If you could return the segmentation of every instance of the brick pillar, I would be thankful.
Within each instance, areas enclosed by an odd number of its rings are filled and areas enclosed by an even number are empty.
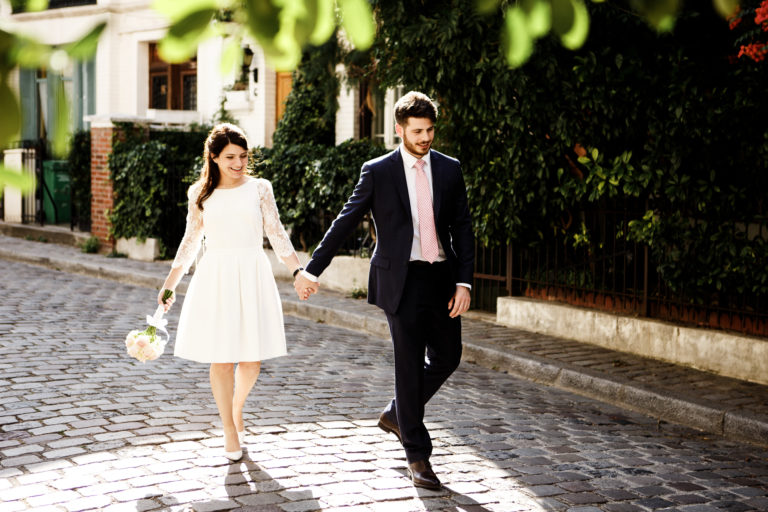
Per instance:
[[[109,174],[108,159],[112,149],[113,126],[91,126],[91,133],[91,230],[92,234],[100,239],[102,248],[112,249],[114,241],[109,234],[109,223],[107,215],[113,206],[113,189]]]

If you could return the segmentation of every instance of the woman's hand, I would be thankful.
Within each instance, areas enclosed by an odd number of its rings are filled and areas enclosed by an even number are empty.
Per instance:
[[[300,300],[304,301],[309,299],[310,295],[317,292],[319,288],[319,283],[313,282],[308,279],[300,273],[298,273],[295,279],[294,283],[294,287]]]
[[[165,289],[161,289],[158,295],[157,301],[159,305],[164,305],[164,311],[167,312],[171,307],[175,301],[175,293],[173,290]]]

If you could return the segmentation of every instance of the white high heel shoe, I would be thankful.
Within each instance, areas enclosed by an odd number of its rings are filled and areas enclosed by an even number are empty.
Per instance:
[[[239,442],[241,446],[244,444],[245,438],[245,432],[244,430],[242,431],[238,431],[237,433]]]
[[[231,461],[236,461],[242,459],[243,454],[242,446],[234,451],[224,451],[224,456]],[[238,434],[238,439],[240,444],[242,445],[242,441],[241,436],[239,431]]]
[[[243,454],[243,453],[242,449],[239,449],[235,451],[226,451],[224,452],[224,456],[231,461],[237,461],[241,459]]]

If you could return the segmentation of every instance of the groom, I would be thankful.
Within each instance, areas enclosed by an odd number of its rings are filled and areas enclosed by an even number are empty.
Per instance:
[[[462,350],[460,317],[470,306],[470,284],[473,276],[474,242],[465,186],[459,161],[430,149],[434,136],[437,108],[431,99],[419,92],[409,92],[395,103],[396,131],[403,143],[393,152],[363,164],[359,180],[352,194],[295,282],[296,291],[303,300],[317,290],[317,278],[330,263],[340,246],[368,211],[372,212],[376,230],[376,248],[371,260],[367,300],[385,310],[393,342],[395,365],[395,396],[380,415],[378,427],[396,435],[405,449],[409,476],[415,486],[436,489],[442,485],[429,464],[432,447],[431,438],[423,422],[425,405],[458,366]]]

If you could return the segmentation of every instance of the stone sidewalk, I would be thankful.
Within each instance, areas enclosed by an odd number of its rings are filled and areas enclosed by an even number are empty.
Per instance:
[[[208,365],[173,357],[174,338],[161,358],[143,364],[127,356],[123,340],[126,332],[141,325],[157,294],[153,289],[4,260],[0,264],[0,512],[442,512],[760,512],[768,510],[768,450],[667,423],[661,430],[654,418],[473,364],[462,364],[428,404],[425,419],[435,446],[430,460],[445,487],[436,491],[415,488],[406,477],[404,452],[394,436],[376,428],[376,418],[393,393],[393,360],[390,343],[384,338],[288,315],[284,318],[288,355],[266,361],[244,410],[246,436],[243,459],[233,464],[224,457],[221,425],[208,382]],[[173,336],[181,308],[173,308],[167,316]]]
[[[667,421],[733,439],[768,446],[768,387],[645,358],[573,341],[509,328],[496,324],[489,315],[470,313],[463,320],[464,359],[490,368],[595,399],[648,415],[658,420],[658,427],[662,429]],[[73,247],[27,240],[0,235],[0,258],[152,288],[159,288],[169,268],[169,262],[143,262],[83,253]],[[323,290],[305,303],[296,298],[290,282],[278,281],[285,314],[388,338],[386,319],[378,308],[336,292]],[[184,294],[189,277],[185,277],[178,290]]]

